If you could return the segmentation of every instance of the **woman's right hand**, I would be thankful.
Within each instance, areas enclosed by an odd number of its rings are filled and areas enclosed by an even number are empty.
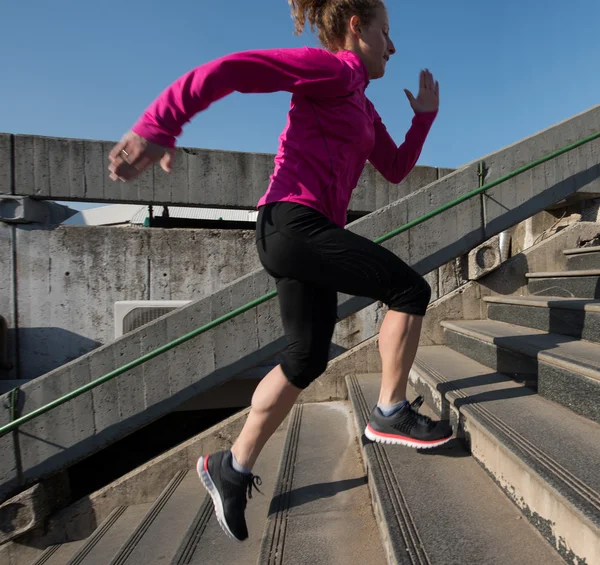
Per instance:
[[[120,180],[124,182],[132,180],[154,163],[159,161],[164,172],[171,173],[175,155],[175,149],[170,148],[153,143],[138,135],[130,131],[123,137],[121,141],[114,146],[109,155],[110,165],[109,164],[110,178],[114,181]]]

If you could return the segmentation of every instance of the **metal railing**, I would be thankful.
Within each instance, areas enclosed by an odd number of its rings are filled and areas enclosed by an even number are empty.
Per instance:
[[[147,354],[110,372],[63,396],[29,413],[14,420],[0,428],[0,437],[16,429],[21,425],[63,404],[164,353],[226,322],[271,299],[277,295],[277,291],[272,291],[259,298],[222,316]],[[375,243],[382,243],[458,205],[467,200],[485,192],[531,169],[594,140],[600,138],[600,131],[546,155],[470,192],[374,240]],[[17,394],[11,394],[12,403],[17,399]],[[15,407],[11,405],[11,414],[14,414]]]

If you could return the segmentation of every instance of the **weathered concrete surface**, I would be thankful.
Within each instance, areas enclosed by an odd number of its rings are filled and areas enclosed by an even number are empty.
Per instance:
[[[33,378],[52,370],[114,339],[113,305],[116,300],[180,299],[185,300],[207,296],[243,275],[261,267],[255,250],[253,233],[245,231],[140,229],[66,226],[55,229],[20,229],[16,231],[19,257],[17,272],[17,291],[20,358],[18,375],[22,378]],[[0,261],[4,261],[5,254],[0,252]]]
[[[108,155],[115,142],[21,135],[0,134],[0,160],[6,163],[0,170],[0,193],[10,194],[14,185],[15,194],[39,198],[119,203],[146,203],[252,209],[267,189],[274,166],[274,155],[188,148],[178,148],[173,172],[167,176],[157,164],[131,183],[113,183],[108,176]],[[395,201],[418,188],[435,181],[451,170],[417,166],[402,183],[396,185],[388,182],[368,163],[348,208],[352,213],[369,212]],[[14,160],[10,160],[12,142],[14,145]],[[7,155],[6,161],[1,159],[2,155]]]
[[[0,379],[15,379],[17,374],[16,370],[17,358],[15,323],[16,314],[14,296],[14,286],[15,282],[14,271],[13,236],[14,228],[5,224],[0,224],[0,315],[5,319],[8,329],[8,362],[14,367],[10,370],[3,370],[0,367]]]
[[[272,306],[264,304],[190,341],[185,346],[167,354],[165,363],[155,372],[151,362],[89,393],[22,426],[19,434],[24,486],[76,461],[174,409],[183,402],[265,360],[284,347],[279,319],[272,317]],[[600,145],[599,141],[571,153],[568,165],[571,177],[566,177],[558,168],[543,175],[537,174],[525,175],[507,185],[497,187],[485,215],[481,198],[472,199],[383,244],[423,273],[427,273],[463,254],[475,246],[571,193],[595,183],[600,175]],[[180,336],[272,290],[273,283],[264,271],[257,271],[238,280],[212,295],[197,301],[28,384],[24,388],[24,413],[28,412],[78,386],[136,358],[152,344]],[[477,163],[472,163],[429,186],[352,224],[349,229],[373,239],[406,222],[418,218],[470,190],[477,184]],[[600,105],[585,113],[486,158],[490,170],[511,159],[509,153],[514,152],[527,161],[566,144],[575,129],[578,137],[586,136],[600,129]],[[369,300],[343,297],[339,309],[339,317],[345,317],[370,304]],[[2,457],[0,495],[6,498],[17,479]],[[264,316],[268,323],[257,325],[257,316]]]
[[[0,506],[0,545],[18,537],[35,528],[43,526],[43,521],[49,513],[49,508],[44,489],[40,483],[12,498]]]
[[[9,194],[14,194],[14,175],[13,142],[14,136],[10,134],[0,133],[0,193]]]
[[[502,261],[499,236],[494,236],[483,244],[472,250],[468,255],[468,280],[476,280],[498,268]]]

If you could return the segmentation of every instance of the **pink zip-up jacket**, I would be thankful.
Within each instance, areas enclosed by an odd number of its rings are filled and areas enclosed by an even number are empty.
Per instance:
[[[135,133],[155,143],[173,148],[184,124],[211,104],[235,91],[243,93],[263,93],[287,91],[293,94],[286,127],[281,135],[275,166],[267,191],[259,201],[257,207],[273,202],[286,201],[303,204],[317,210],[339,226],[345,227],[348,204],[368,159],[389,182],[400,183],[414,167],[437,112],[416,114],[404,142],[398,147],[387,131],[379,115],[364,93],[369,81],[367,68],[358,55],[346,50],[335,53],[316,48],[290,48],[235,53],[205,64],[185,74],[170,86],[152,103],[132,129]]]

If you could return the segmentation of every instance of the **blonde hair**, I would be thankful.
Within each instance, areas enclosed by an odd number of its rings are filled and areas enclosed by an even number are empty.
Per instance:
[[[300,35],[308,23],[312,32],[318,29],[318,37],[324,47],[329,50],[336,51],[344,47],[348,23],[353,15],[358,16],[362,25],[368,26],[376,16],[377,9],[385,6],[383,0],[289,0],[292,18],[295,24],[295,34]]]

